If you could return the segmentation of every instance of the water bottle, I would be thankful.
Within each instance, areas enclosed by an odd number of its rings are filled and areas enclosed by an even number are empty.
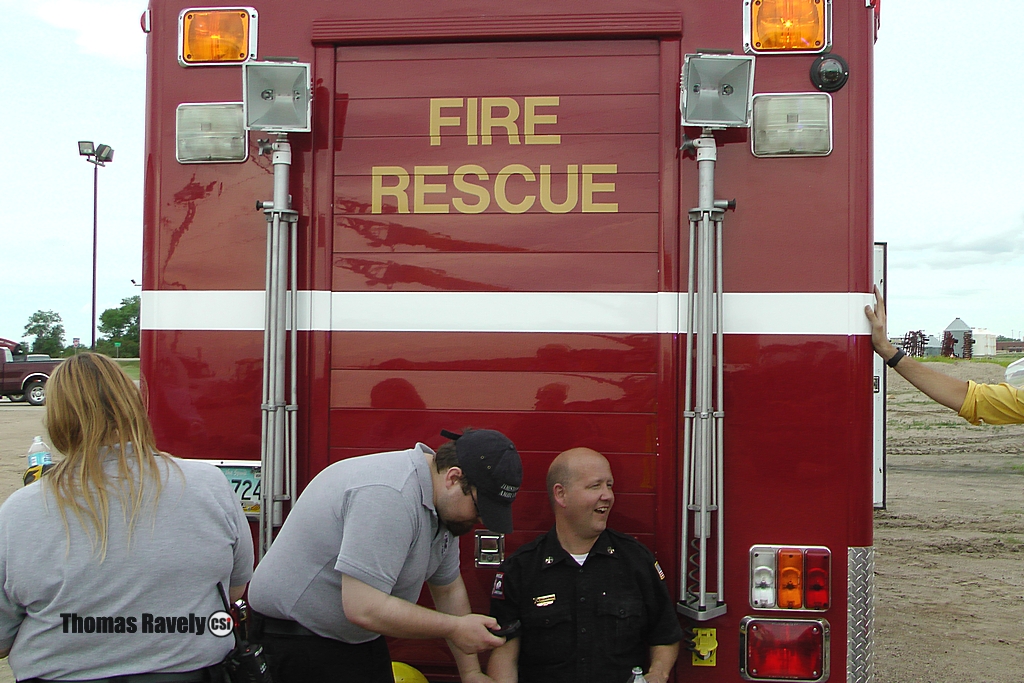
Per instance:
[[[647,683],[645,678],[641,667],[634,667],[632,670],[632,674],[631,683]]]
[[[28,452],[27,458],[29,468],[38,466],[45,467],[52,464],[52,458],[49,446],[42,441],[41,436],[35,436]]]

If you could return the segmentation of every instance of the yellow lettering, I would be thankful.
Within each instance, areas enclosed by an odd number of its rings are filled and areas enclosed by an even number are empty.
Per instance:
[[[448,190],[445,183],[426,183],[424,177],[434,175],[448,175],[448,166],[414,166],[414,207],[413,212],[417,214],[436,213],[449,213],[449,206],[447,202],[443,204],[426,204],[424,196],[429,193],[444,193]]]
[[[441,146],[441,139],[440,130],[442,126],[459,126],[462,120],[457,116],[441,116],[441,110],[445,108],[463,107],[463,98],[430,98],[430,118],[429,122],[430,138],[430,146]]]
[[[618,203],[614,202],[608,203],[598,203],[593,201],[593,194],[598,193],[615,192],[615,182],[603,183],[594,182],[593,175],[598,174],[617,174],[617,164],[583,164],[582,196],[582,212],[606,212],[613,213],[618,212]]]
[[[477,197],[479,201],[475,204],[468,204],[462,199],[457,197],[452,199],[452,203],[458,212],[468,214],[474,214],[481,213],[487,209],[490,203],[490,195],[487,189],[466,181],[465,176],[469,174],[475,175],[482,180],[488,180],[489,176],[483,167],[473,164],[468,164],[459,167],[454,173],[454,186],[461,192]]]
[[[549,125],[557,123],[557,114],[536,114],[536,107],[558,106],[560,98],[556,96],[539,96],[531,97],[527,96],[524,102],[524,134],[525,144],[560,144],[560,135],[554,134],[535,134],[535,125]]]
[[[478,145],[478,98],[467,98],[467,145]]]
[[[506,129],[510,146],[520,144],[518,129],[516,122],[520,114],[519,104],[513,99],[509,97],[486,97],[481,99],[480,131],[482,145],[492,145],[492,139],[491,128],[496,127],[502,127]],[[495,117],[492,111],[496,108],[505,108],[508,112],[504,117]]]
[[[566,201],[560,204],[553,202],[551,198],[551,178],[550,165],[540,165],[540,199],[541,205],[548,213],[567,213],[573,210],[578,202],[578,165],[570,163],[567,167],[566,182]]]
[[[409,213],[409,206],[407,192],[409,181],[409,174],[404,168],[397,166],[373,166],[372,171],[372,191],[371,214],[382,214],[382,197],[391,196],[397,200],[398,208],[398,213]],[[397,186],[383,186],[383,176],[394,176],[398,178]]]
[[[535,201],[535,195],[526,195],[523,200],[517,204],[509,201],[506,194],[506,182],[511,175],[521,175],[528,181],[533,183],[536,179],[534,173],[526,166],[522,164],[510,164],[502,169],[496,177],[494,188],[494,197],[497,204],[504,212],[515,214],[524,213],[532,207]]]

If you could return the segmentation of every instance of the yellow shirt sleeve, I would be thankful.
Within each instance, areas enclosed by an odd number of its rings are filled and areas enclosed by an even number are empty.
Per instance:
[[[975,426],[983,421],[988,424],[1015,424],[1024,423],[1024,392],[1005,383],[997,385],[979,384],[969,380],[968,393],[958,414]]]

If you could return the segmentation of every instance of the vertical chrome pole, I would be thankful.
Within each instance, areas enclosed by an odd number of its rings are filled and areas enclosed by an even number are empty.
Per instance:
[[[286,493],[292,506],[297,499],[297,412],[298,408],[297,399],[297,329],[298,325],[297,272],[297,219],[290,222],[291,231],[290,250],[291,255],[290,302],[290,378],[290,392],[289,403],[287,407],[289,423],[289,443],[286,470]]]
[[[697,513],[700,518],[699,526],[694,527],[700,538],[700,573],[698,606],[701,610],[707,608],[707,542],[710,535],[710,465],[708,455],[713,444],[711,426],[711,368],[714,361],[711,346],[713,291],[713,233],[711,229],[710,213],[714,203],[714,171],[717,154],[715,141],[710,131],[704,130],[697,144],[699,207],[701,212],[700,231],[700,262],[698,266],[700,309],[700,323],[697,365],[699,376],[699,400],[697,414],[701,436],[700,461],[700,488]]]
[[[688,279],[688,296],[686,374],[686,396],[684,400],[684,457],[684,480],[685,502],[682,543],[683,547],[683,569],[680,611],[697,620],[706,620],[725,612],[725,605],[720,596],[723,576],[723,548],[721,502],[722,483],[720,450],[722,438],[721,419],[722,336],[721,255],[721,210],[714,198],[714,174],[718,148],[711,130],[704,129],[699,139],[687,142],[686,147],[696,150],[698,165],[698,207],[690,211],[690,275]],[[714,527],[716,532],[717,570],[716,592],[709,590],[708,571],[708,545]],[[694,518],[692,534],[694,555],[690,557],[691,547],[688,517],[692,513]],[[696,340],[695,359],[691,353],[691,338]],[[690,402],[691,377],[693,381],[694,401]]]
[[[724,481],[723,475],[724,465],[724,395],[723,387],[724,369],[724,307],[722,257],[722,234],[724,209],[716,208],[715,233],[715,267],[716,289],[715,334],[716,338],[715,419],[716,436],[714,454],[714,489],[715,497],[714,504],[718,511],[717,520],[717,579],[716,586],[718,603],[724,604],[724,521],[723,509]]]
[[[271,527],[270,512],[272,497],[266,471],[271,459],[269,447],[270,441],[270,415],[271,407],[269,378],[270,370],[267,360],[270,356],[270,335],[272,312],[270,297],[270,288],[273,258],[273,222],[269,211],[267,217],[267,231],[266,252],[264,337],[261,410],[261,472],[260,503],[258,557],[262,558],[269,546],[266,542],[267,529]]]
[[[292,358],[292,405],[286,404],[287,349],[289,318],[289,243],[295,241],[295,213],[290,207],[289,184],[291,149],[286,134],[280,133],[272,146],[261,140],[260,154],[270,151],[274,170],[274,193],[272,202],[264,202],[256,206],[264,209],[268,222],[266,305],[264,336],[264,393],[262,407],[264,418],[261,437],[260,556],[264,555],[272,545],[274,527],[283,524],[283,502],[294,498],[285,492],[286,480],[290,491],[294,484],[294,419],[289,419],[288,412],[295,413],[295,360]],[[295,256],[292,260],[292,351],[295,352],[294,294],[296,285]]]
[[[689,592],[689,511],[693,495],[691,489],[694,479],[691,469],[694,453],[691,443],[694,413],[692,403],[693,361],[693,336],[696,325],[694,319],[696,222],[691,218],[689,225],[688,271],[686,326],[685,345],[684,397],[683,412],[684,432],[682,441],[683,453],[682,469],[683,473],[682,491],[683,503],[681,512],[682,522],[680,577],[680,598],[685,600]]]

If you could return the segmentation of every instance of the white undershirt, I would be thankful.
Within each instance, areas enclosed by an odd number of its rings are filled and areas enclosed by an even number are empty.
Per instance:
[[[572,558],[576,561],[578,565],[583,566],[584,563],[589,554],[589,553],[577,554],[570,554]]]

